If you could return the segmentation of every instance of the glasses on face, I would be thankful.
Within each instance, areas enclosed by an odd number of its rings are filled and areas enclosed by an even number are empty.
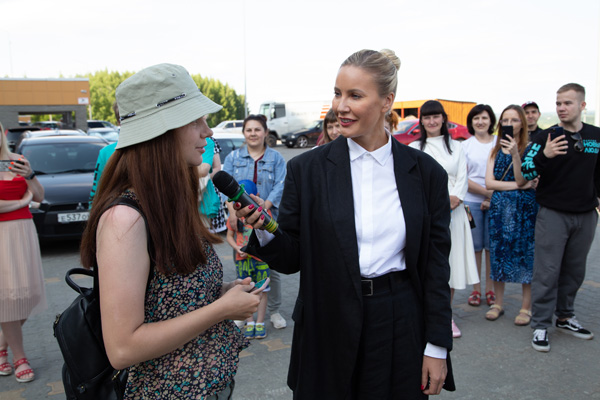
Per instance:
[[[574,132],[576,133],[570,133],[570,137],[577,142],[574,145],[574,147],[575,151],[579,152],[583,152],[584,151],[583,140],[580,133],[578,132]]]

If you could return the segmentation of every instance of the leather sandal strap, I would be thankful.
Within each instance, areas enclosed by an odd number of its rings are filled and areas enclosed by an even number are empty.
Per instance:
[[[21,365],[25,364],[29,364],[27,358],[22,358],[14,362],[14,366],[15,368]]]

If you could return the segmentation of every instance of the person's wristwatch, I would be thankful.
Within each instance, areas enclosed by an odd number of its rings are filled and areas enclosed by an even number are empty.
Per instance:
[[[35,171],[32,170],[31,174],[27,177],[25,177],[26,180],[30,180],[34,178],[36,176]]]

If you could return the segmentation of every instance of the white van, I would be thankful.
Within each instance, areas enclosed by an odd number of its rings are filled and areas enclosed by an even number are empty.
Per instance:
[[[331,106],[330,102],[325,101],[321,102],[308,101],[294,102],[276,102],[265,102],[260,105],[259,113],[267,116],[267,124],[269,131],[269,135],[267,139],[267,143],[270,147],[274,147],[283,135],[304,128],[306,124],[316,120],[323,119],[325,115]]]

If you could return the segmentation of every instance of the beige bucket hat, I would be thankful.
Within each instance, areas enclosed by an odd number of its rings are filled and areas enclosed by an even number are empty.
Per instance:
[[[120,149],[154,139],[170,130],[184,126],[208,114],[220,111],[222,107],[203,95],[186,69],[181,66],[164,63],[143,69],[120,84],[116,90],[116,98],[120,115],[121,128],[118,143],[115,149]]]

